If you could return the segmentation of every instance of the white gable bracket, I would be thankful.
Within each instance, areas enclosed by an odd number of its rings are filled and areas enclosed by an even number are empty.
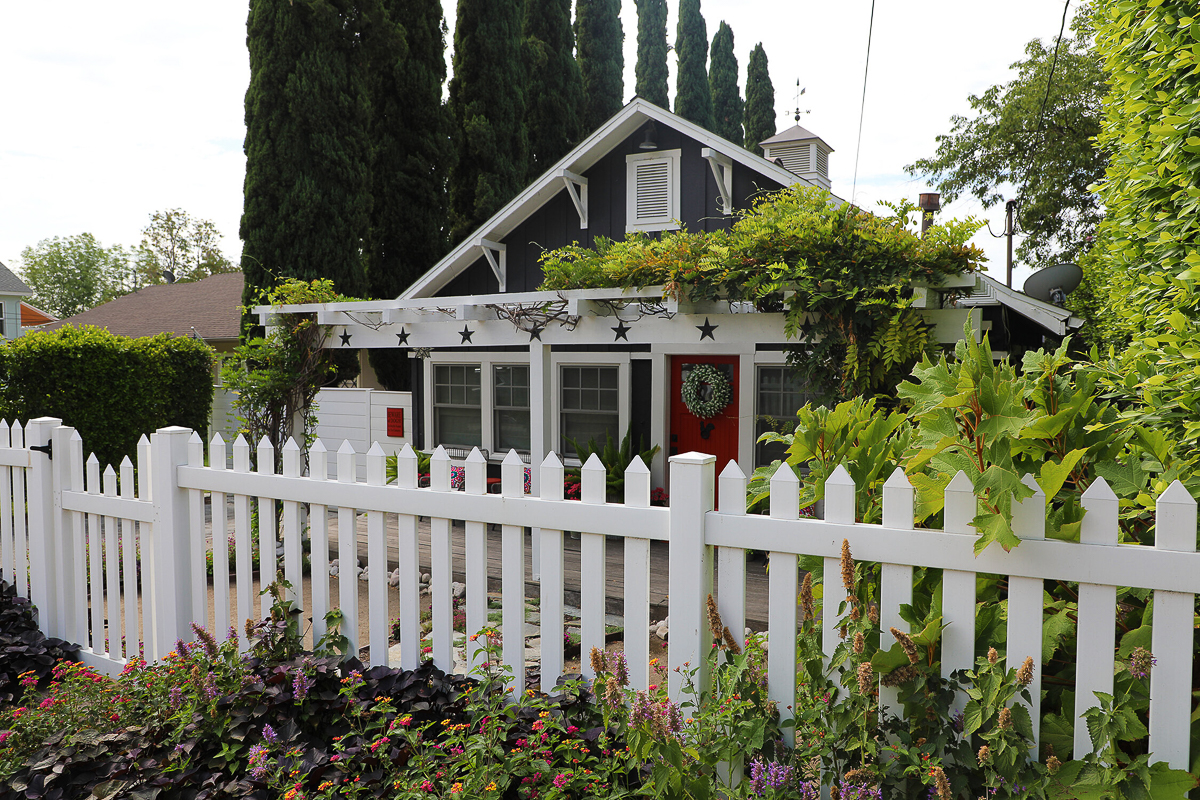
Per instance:
[[[566,169],[560,169],[559,176],[562,180],[579,216],[581,229],[588,229],[588,179]]]
[[[498,281],[500,293],[506,292],[506,244],[498,243],[481,237],[477,242],[477,246],[480,247]]]
[[[721,196],[721,213],[728,215],[733,213],[732,174],[732,159],[725,155],[718,152],[711,148],[706,147],[701,149],[701,154],[708,162]]]

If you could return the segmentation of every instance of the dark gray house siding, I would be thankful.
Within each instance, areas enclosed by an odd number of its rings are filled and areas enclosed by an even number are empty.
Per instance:
[[[539,260],[541,253],[577,242],[591,248],[597,235],[620,240],[626,235],[626,156],[646,152],[638,148],[645,135],[639,130],[609,152],[583,174],[588,180],[589,228],[580,229],[578,214],[564,187],[502,240],[507,248],[507,292],[524,292],[536,290],[543,278]],[[658,123],[654,138],[660,151],[680,149],[680,212],[682,220],[689,231],[711,231],[729,228],[734,218],[719,213],[719,191],[708,162],[701,155],[702,143],[676,130]],[[484,257],[480,257],[439,291],[437,296],[457,296],[499,293],[499,283]],[[733,191],[735,208],[747,209],[757,195],[783,188],[779,183],[736,162],[733,166]]]

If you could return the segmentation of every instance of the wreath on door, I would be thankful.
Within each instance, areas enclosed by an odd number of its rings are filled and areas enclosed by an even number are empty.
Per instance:
[[[699,364],[694,366],[682,386],[681,398],[690,413],[701,419],[710,419],[717,416],[729,405],[732,395],[730,382],[721,371],[711,364]],[[709,390],[707,399],[704,398],[703,386],[708,386]]]

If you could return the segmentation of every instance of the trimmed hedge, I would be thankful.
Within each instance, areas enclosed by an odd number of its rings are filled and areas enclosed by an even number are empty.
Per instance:
[[[54,332],[33,332],[0,346],[0,418],[25,421],[44,416],[58,417],[79,431],[87,454],[94,452],[102,464],[117,465],[125,455],[135,458],[138,438],[166,425],[182,425],[206,434],[211,407],[213,351],[206,344],[190,338],[161,335],[135,339],[117,336],[104,329],[88,326],[78,328],[68,325]]]

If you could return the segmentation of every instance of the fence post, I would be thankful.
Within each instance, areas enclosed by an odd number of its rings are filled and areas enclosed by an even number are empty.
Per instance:
[[[891,628],[908,632],[910,627],[899,614],[900,605],[912,603],[913,569],[910,565],[881,564],[880,610],[880,648],[886,650],[892,645]],[[910,530],[914,527],[914,490],[902,468],[898,466],[883,486],[883,525],[887,528]],[[881,681],[879,688],[879,702],[881,711],[885,709],[894,714],[904,712],[899,700],[899,690],[894,687],[883,686]]]
[[[1194,642],[1193,611],[1195,599],[1194,594],[1156,590],[1154,594],[1154,611],[1151,648],[1159,662],[1150,676],[1149,746],[1156,759],[1164,760],[1174,769],[1189,769],[1189,729],[1191,704],[1187,701],[1191,688]],[[1197,503],[1177,479],[1157,498],[1155,519],[1155,547],[1160,550],[1196,552]]]
[[[1029,709],[1033,735],[1030,756],[1037,759],[1040,750],[1040,724],[1043,623],[1043,580],[1035,578],[1010,576],[1007,636],[1007,668],[1019,668],[1027,657],[1032,658],[1035,666],[1032,681],[1027,687],[1032,703]],[[1022,481],[1035,492],[1031,497],[1013,504],[1013,530],[1023,540],[1045,540],[1046,497],[1033,475],[1026,475]]]
[[[60,515],[56,512],[61,505],[54,481],[53,465],[47,453],[30,451],[31,465],[28,474],[28,528],[29,568],[32,581],[30,588],[31,600],[35,608],[39,627],[50,637],[67,638],[68,632],[59,626],[58,610],[55,606],[59,572],[55,544],[62,539],[59,529]],[[51,442],[53,431],[61,425],[61,419],[45,417],[30,421],[25,428],[25,445],[45,445]],[[14,470],[14,482],[20,479],[20,471]],[[14,569],[19,560],[15,559],[9,566]],[[14,585],[19,586],[14,573]]]
[[[685,671],[696,668],[696,688],[701,691],[708,685],[707,660],[709,640],[705,615],[705,599],[712,589],[712,549],[705,544],[705,514],[714,509],[715,475],[715,456],[694,452],[669,457],[672,493],[669,528],[669,589],[670,647],[668,651],[669,697],[677,703],[681,700]]]
[[[188,463],[188,439],[193,431],[179,426],[161,428],[151,436],[151,499],[154,506],[150,568],[149,605],[153,621],[152,661],[164,657],[176,639],[192,640],[189,624],[193,619],[191,590],[192,556],[188,541],[188,515],[189,507],[187,491],[178,487],[175,468]]]
[[[795,690],[798,578],[798,558],[796,554],[772,551],[768,553],[769,574],[768,579],[768,695],[777,704],[781,723],[794,718]],[[797,520],[799,516],[799,479],[788,463],[781,463],[770,479],[771,500],[770,515],[772,519]],[[795,729],[790,727],[783,731],[784,742],[789,746],[795,745]],[[825,598],[833,598],[826,581]],[[826,576],[836,573],[826,568]]]
[[[1113,661],[1116,621],[1116,587],[1081,583],[1078,588],[1078,607],[1074,743],[1074,758],[1079,759],[1092,751],[1092,743],[1087,724],[1081,714],[1098,703],[1094,692],[1112,694],[1114,682]],[[1081,529],[1080,542],[1091,544],[1117,545],[1119,501],[1105,480],[1098,477],[1082,496],[1082,505],[1086,510]]]
[[[946,628],[942,636],[942,676],[948,679],[955,670],[970,669],[974,666],[976,596],[976,576],[973,571],[943,570],[943,590],[942,613]],[[944,529],[946,533],[969,535],[974,533],[971,523],[976,513],[977,501],[973,484],[965,472],[959,471],[944,490]],[[965,692],[957,691],[952,706],[955,712],[964,711],[967,701]]]

